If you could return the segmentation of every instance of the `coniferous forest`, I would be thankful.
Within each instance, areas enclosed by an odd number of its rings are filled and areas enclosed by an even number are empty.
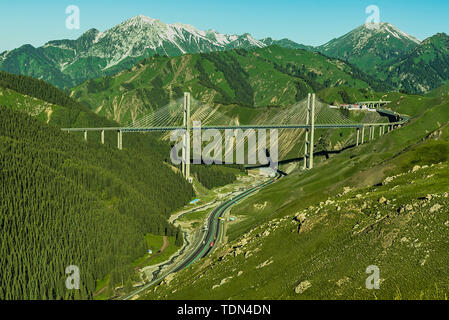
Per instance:
[[[111,146],[103,146],[92,139],[86,142],[74,135],[63,132],[58,127],[48,126],[25,114],[2,106],[0,112],[0,252],[0,299],[91,299],[96,286],[95,281],[111,273],[112,284],[126,281],[132,274],[131,262],[146,252],[144,235],[148,233],[175,236],[179,231],[166,221],[169,213],[189,201],[194,194],[193,189],[179,173],[175,173],[163,160],[157,151],[162,147],[148,136],[127,136],[129,147],[121,151]],[[65,287],[65,267],[75,265],[80,268],[81,290],[68,291]],[[132,148],[133,142],[140,147]]]
[[[246,171],[243,166],[235,165],[191,165],[191,174],[204,186],[209,189],[226,185],[235,182],[237,174],[246,174]]]

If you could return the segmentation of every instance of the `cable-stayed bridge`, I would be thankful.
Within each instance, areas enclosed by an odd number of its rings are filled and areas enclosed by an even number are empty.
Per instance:
[[[123,133],[130,132],[167,132],[181,129],[186,131],[215,129],[220,130],[281,129],[279,130],[302,129],[305,133],[304,153],[305,168],[313,168],[314,134],[316,129],[330,129],[334,128],[351,129],[356,129],[356,145],[364,143],[366,136],[365,132],[369,130],[368,140],[375,139],[375,129],[379,128],[379,136],[407,122],[408,118],[391,111],[383,109],[376,109],[376,112],[368,112],[361,114],[351,112],[343,108],[339,109],[332,108],[327,104],[316,99],[315,94],[309,94],[307,98],[289,107],[277,107],[258,109],[254,108],[240,109],[237,113],[233,107],[211,105],[191,98],[189,93],[185,93],[183,98],[178,99],[155,111],[150,110],[141,114],[122,127],[96,128],[67,128],[61,129],[68,132],[84,132],[84,137],[87,141],[88,132],[95,131],[101,132],[101,140],[104,144],[104,131],[117,131],[117,145],[120,150],[123,146]],[[183,157],[190,158],[190,146],[187,150],[183,150]],[[183,172],[189,177],[189,168],[183,168]],[[377,102],[380,107],[383,102]]]

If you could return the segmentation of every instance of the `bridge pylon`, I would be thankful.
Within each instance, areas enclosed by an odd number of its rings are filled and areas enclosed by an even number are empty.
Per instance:
[[[304,170],[309,169],[313,169],[314,144],[315,119],[315,102],[316,98],[315,94],[316,93],[312,94],[308,93],[307,110],[307,114],[306,125],[309,126],[306,130],[305,134],[304,157]],[[310,141],[309,138],[309,133],[310,135]]]
[[[191,121],[190,113],[191,109],[191,97],[189,92],[184,92],[184,116],[183,125],[185,128],[185,133],[183,137],[182,160],[182,172],[185,178],[190,181],[190,143]]]

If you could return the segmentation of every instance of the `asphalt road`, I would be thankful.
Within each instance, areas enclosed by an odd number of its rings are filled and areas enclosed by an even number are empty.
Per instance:
[[[255,192],[275,182],[278,178],[273,178],[268,181],[248,190],[229,200],[223,203],[219,206],[213,210],[209,217],[207,224],[207,231],[203,241],[195,251],[190,255],[179,265],[173,270],[176,272],[186,268],[192,264],[192,263],[200,258],[206,257],[213,249],[216,245],[219,238],[220,228],[220,224],[224,222],[218,218],[222,218],[228,209],[243,199],[249,196]]]

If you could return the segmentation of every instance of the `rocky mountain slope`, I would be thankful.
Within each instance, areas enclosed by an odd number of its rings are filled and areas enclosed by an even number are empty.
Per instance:
[[[25,45],[15,50],[4,52],[0,55],[0,69],[11,73],[22,74],[45,80],[59,87],[72,87],[88,79],[115,73],[132,66],[139,60],[156,54],[161,55],[175,56],[190,53],[221,51],[236,48],[255,48],[266,47],[264,43],[253,38],[249,34],[237,35],[224,35],[213,30],[203,31],[199,30],[192,26],[179,23],[171,24],[166,24],[158,20],[139,15],[103,32],[93,29],[86,32],[79,38],[75,40],[63,40],[51,41],[38,48],[29,45]]]
[[[382,66],[388,65],[393,61],[408,53],[419,45],[420,41],[413,37],[403,32],[389,23],[381,23],[377,28],[363,25],[355,29],[341,37],[330,41],[323,45],[315,49],[326,55],[344,60],[350,62],[369,74],[376,74]]]
[[[421,45],[419,40],[403,32],[389,23],[381,23],[378,28],[362,25],[343,36],[317,47],[302,45],[288,39],[275,40],[269,37],[258,41],[247,33],[240,35],[226,35],[213,30],[203,31],[182,23],[166,24],[158,20],[139,15],[103,32],[93,29],[89,30],[76,40],[59,40],[51,41],[38,48],[28,45],[0,54],[0,69],[11,73],[27,75],[44,80],[61,88],[68,88],[76,86],[87,80],[115,74],[125,69],[131,69],[142,59],[156,55],[171,56],[180,56],[186,54],[218,52],[236,49],[256,49],[274,45],[290,49],[302,49],[312,52],[319,52],[327,56],[340,59],[353,65],[374,78],[386,89],[405,90],[412,92],[426,92],[439,86],[447,79],[446,72],[449,68],[446,55],[447,41],[442,33],[428,39]]]

